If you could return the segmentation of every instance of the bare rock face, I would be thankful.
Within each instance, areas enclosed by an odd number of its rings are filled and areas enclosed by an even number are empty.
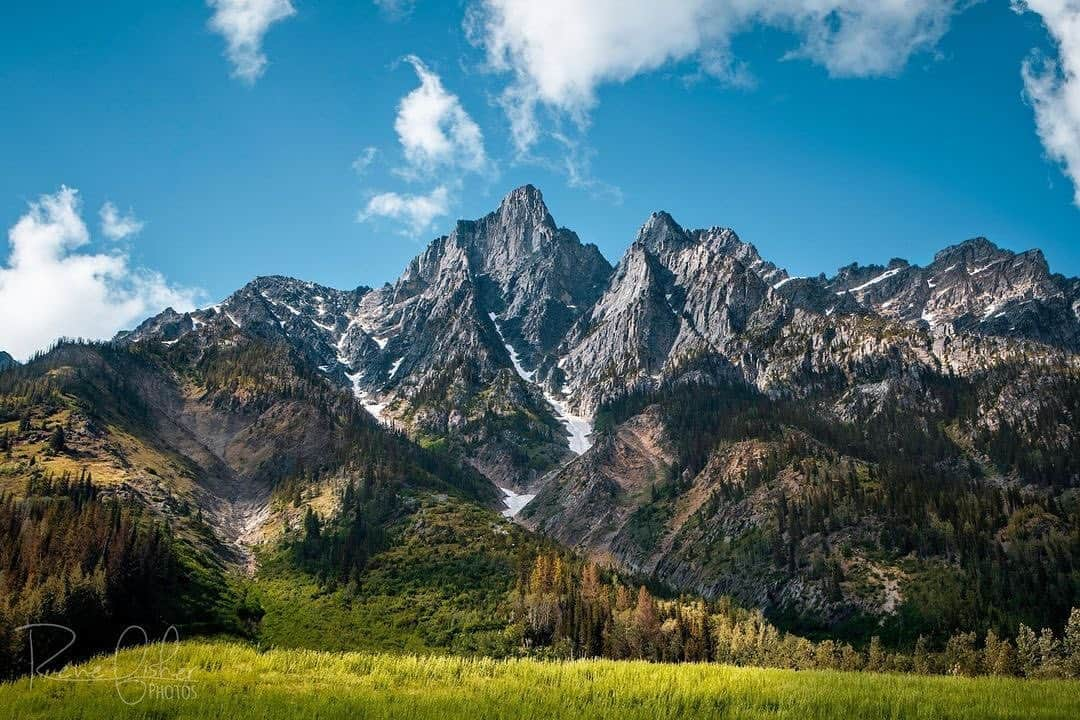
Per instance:
[[[729,594],[758,607],[796,610],[828,623],[861,614],[888,615],[904,601],[907,545],[890,555],[881,538],[903,539],[924,517],[896,525],[896,512],[970,491],[993,507],[1021,508],[1032,497],[1051,509],[1069,506],[1080,472],[1080,280],[1051,273],[1039,250],[1013,254],[980,237],[943,250],[924,268],[898,258],[883,265],[848,265],[831,277],[793,278],[726,227],[686,230],[664,211],[650,215],[614,269],[593,246],[555,223],[538,189],[526,185],[508,194],[494,212],[474,221],[461,221],[411,261],[396,281],[375,289],[337,290],[285,277],[259,277],[216,306],[188,313],[168,310],[116,338],[120,343],[153,343],[178,362],[217,357],[255,338],[295,359],[298,379],[350,390],[367,413],[475,467],[497,486],[536,495],[518,518],[566,544],[676,587],[711,596]],[[733,397],[737,423],[721,412],[702,430],[675,405]],[[266,428],[316,426],[283,401],[268,415]],[[953,555],[926,549],[919,568],[954,569]],[[224,419],[216,432],[243,450],[245,441]],[[1005,488],[1008,501],[977,495],[987,488]],[[318,433],[301,435],[315,453]]]
[[[557,226],[537,188],[527,185],[510,192],[495,211],[475,221],[460,221],[449,235],[436,239],[408,265],[396,283],[344,292],[285,277],[258,278],[215,307],[184,314],[168,310],[117,338],[125,343],[151,339],[170,344],[190,333],[214,343],[236,331],[284,340],[336,383],[351,389],[377,417],[415,432],[440,435],[461,430],[486,412],[505,417],[521,412],[539,419],[532,433],[563,445],[554,399],[586,420],[603,404],[633,392],[649,392],[673,383],[738,379],[776,395],[807,395],[827,387],[856,385],[913,368],[964,370],[956,348],[970,346],[969,335],[1024,339],[1075,352],[1080,342],[1080,279],[1051,274],[1039,250],[1014,255],[981,238],[942,250],[925,269],[896,258],[884,266],[846,266],[833,277],[796,278],[769,262],[728,228],[685,230],[666,212],[653,213],[614,270],[593,245],[582,244],[574,232]],[[519,405],[502,390],[494,397],[496,378],[513,369],[501,387],[514,386]]]
[[[469,235],[467,242],[473,267],[485,288],[485,296],[493,306],[489,310],[498,313],[503,333],[519,351],[527,364],[534,365],[561,342],[573,321],[596,301],[611,272],[611,266],[594,245],[584,245],[572,231],[557,227],[545,205],[539,190],[530,185],[514,190],[505,198],[496,212],[464,227]]]
[[[666,213],[652,214],[612,276],[603,295],[591,311],[574,328],[561,349],[557,364],[577,408],[590,413],[599,405],[629,391],[653,390],[667,381],[684,374],[702,358],[711,358],[721,373],[747,347],[747,335],[772,333],[790,312],[786,304],[773,293],[766,280],[786,278],[786,273],[761,260],[753,246],[742,243],[731,230],[716,228],[687,233]]]
[[[1078,279],[1052,274],[1040,250],[1017,253],[1001,249],[984,238],[976,238],[940,251],[925,269],[896,258],[886,266],[853,264],[840,269],[834,278],[821,277],[788,282],[776,289],[795,305],[824,314],[857,314],[871,312],[880,316],[930,328],[949,327],[956,330],[993,336],[1029,339],[1075,351],[1080,348],[1080,300]]]
[[[379,419],[423,438],[452,438],[458,450],[500,481],[523,488],[565,459],[571,420],[586,428],[598,408],[633,393],[647,393],[682,383],[742,382],[774,397],[806,397],[837,392],[832,409],[841,419],[901,401],[918,402],[918,378],[943,372],[969,377],[1007,357],[1075,352],[1080,342],[1080,280],[1052,274],[1038,250],[1014,255],[981,238],[942,250],[925,269],[897,258],[882,266],[848,265],[832,277],[793,278],[726,227],[685,230],[666,212],[652,214],[614,269],[597,250],[554,222],[539,190],[528,185],[509,192],[496,210],[479,220],[458,222],[450,234],[436,239],[406,267],[398,281],[375,289],[337,290],[285,277],[260,277],[214,307],[182,314],[168,309],[117,340],[208,348],[229,344],[238,333],[283,341],[331,382],[349,390]]]
[[[566,442],[548,404],[529,378],[582,312],[594,303],[611,269],[594,245],[583,245],[574,233],[556,226],[537,188],[526,186],[509,193],[496,211],[476,221],[460,221],[450,235],[437,239],[408,266],[399,280],[367,295],[361,302],[355,319],[373,334],[387,339],[382,353],[391,359],[387,376],[362,373],[356,378],[358,390],[387,404],[386,416],[416,432],[441,435],[454,431],[470,444],[469,457],[506,486],[523,487],[536,471],[548,467],[565,453]],[[533,470],[523,470],[524,455],[533,456]],[[493,428],[507,424],[520,426],[516,432]]]

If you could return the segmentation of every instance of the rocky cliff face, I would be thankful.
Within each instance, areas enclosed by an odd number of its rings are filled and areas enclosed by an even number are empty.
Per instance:
[[[10,354],[0,350],[0,371],[1,371],[18,364]]]
[[[1041,250],[1018,253],[1002,250],[984,238],[976,238],[940,251],[925,269],[896,258],[886,266],[854,264],[840,269],[835,277],[792,280],[776,289],[795,305],[821,313],[846,314],[872,312],[881,316],[931,328],[947,327],[961,331],[1003,337],[1025,338],[1076,351],[1080,346],[1080,298],[1077,294],[1077,279],[1051,273]]]
[[[523,488],[541,472],[554,466],[567,454],[572,418],[560,415],[532,376],[584,310],[594,304],[612,268],[593,245],[583,245],[573,232],[557,227],[538,189],[527,185],[509,194],[496,211],[476,221],[461,221],[449,235],[436,239],[406,267],[398,281],[373,290],[340,291],[284,277],[258,278],[215,307],[181,315],[170,309],[119,338],[128,343],[152,340],[169,344],[192,332],[206,345],[237,331],[286,341],[336,384],[352,390],[367,410],[386,424],[405,429],[428,442],[446,441],[503,486]]]
[[[568,336],[557,363],[574,403],[582,412],[591,412],[604,402],[626,392],[656,389],[667,381],[701,372],[702,361],[712,364],[707,373],[729,376],[732,359],[745,349],[747,334],[770,333],[789,313],[788,307],[771,292],[768,281],[786,278],[785,272],[762,260],[752,246],[741,242],[731,230],[719,228],[686,232],[667,213],[656,213],[647,221],[612,276],[603,296]]]
[[[283,277],[257,278],[218,306],[186,314],[167,311],[119,338],[127,343],[160,343],[168,353],[211,353],[253,337],[286,344],[319,377],[353,394],[370,414],[470,463],[500,487],[538,495],[523,511],[524,521],[564,542],[672,584],[709,595],[731,593],[759,606],[792,607],[830,621],[857,613],[889,613],[903,597],[898,556],[861,550],[839,558],[828,546],[870,547],[895,529],[895,509],[880,502],[838,512],[836,525],[793,528],[776,515],[777,504],[816,505],[835,479],[845,477],[844,498],[857,505],[896,479],[896,462],[919,468],[917,488],[948,487],[957,493],[988,487],[1036,488],[1030,497],[1051,497],[1077,484],[1080,280],[1051,273],[1039,251],[1014,254],[979,238],[941,251],[925,269],[896,258],[883,266],[846,266],[831,277],[793,278],[727,228],[685,230],[666,212],[651,215],[614,269],[593,246],[555,223],[538,190],[528,185],[509,193],[496,211],[434,240],[391,285],[341,291]],[[720,402],[733,387],[750,398],[730,412],[741,424],[724,432],[673,420],[672,400]],[[822,563],[841,570],[866,581],[841,586],[821,574]]]

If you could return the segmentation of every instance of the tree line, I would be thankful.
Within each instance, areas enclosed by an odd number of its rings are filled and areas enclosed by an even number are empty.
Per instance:
[[[34,623],[55,623],[75,630],[78,639],[64,661],[114,647],[126,627],[135,623],[154,633],[174,624],[188,630],[240,630],[228,617],[232,600],[219,572],[208,566],[196,570],[195,560],[180,553],[181,544],[167,524],[140,508],[103,495],[86,470],[55,476],[36,472],[27,480],[25,497],[0,493],[0,679],[29,671],[28,636],[15,628]],[[34,639],[35,655],[40,662],[69,641],[64,633],[37,633]]]
[[[580,563],[558,552],[538,553],[532,564],[523,566],[513,591],[511,632],[528,652],[571,658],[594,657],[672,662],[709,662],[783,668],[963,675],[1000,675],[1045,678],[1080,678],[1080,608],[1073,608],[1062,630],[1044,628],[1038,633],[1022,624],[1015,638],[1001,637],[992,630],[981,636],[973,632],[959,632],[938,643],[922,635],[908,651],[889,650],[876,635],[861,647],[831,639],[815,641],[779,630],[758,611],[748,611],[723,598],[713,602],[683,597],[672,599],[658,598],[642,584],[635,590],[616,573],[602,569],[592,562]]]

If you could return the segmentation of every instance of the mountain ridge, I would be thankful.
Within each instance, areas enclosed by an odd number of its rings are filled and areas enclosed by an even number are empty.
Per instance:
[[[259,277],[220,304],[226,309],[241,304],[242,322],[260,324],[268,334],[283,334],[341,386],[354,392],[377,417],[416,433],[442,435],[462,429],[477,419],[474,405],[501,373],[522,365],[535,377],[526,380],[512,371],[497,382],[521,385],[511,411],[537,415],[533,440],[546,444],[545,429],[560,425],[538,388],[586,418],[620,393],[658,387],[678,377],[689,358],[706,359],[723,378],[734,375],[756,383],[765,368],[751,367],[762,345],[747,333],[765,337],[800,319],[799,311],[825,316],[874,316],[928,330],[934,337],[965,333],[1033,340],[1074,352],[1080,344],[1080,279],[1051,274],[1041,251],[1011,253],[980,237],[941,249],[926,269],[895,257],[887,266],[848,264],[831,277],[799,278],[766,259],[728,227],[686,230],[665,210],[650,215],[618,264],[612,268],[596,247],[557,225],[537,187],[527,184],[508,193],[495,211],[475,221],[459,221],[451,233],[435,239],[407,265],[397,282],[344,292],[281,276]],[[167,311],[119,339],[131,343],[153,336],[168,342],[208,321],[205,309],[188,321]]]
[[[279,275],[257,277],[217,304],[190,312],[164,311],[103,345],[61,343],[50,352],[0,373],[1,489],[19,493],[92,473],[104,496],[119,495],[182,532],[219,562],[251,570],[258,547],[284,538],[300,566],[331,568],[341,582],[361,582],[369,559],[386,547],[387,535],[426,503],[455,504],[475,517],[479,534],[500,533],[498,511],[565,548],[670,589],[757,608],[785,627],[861,639],[877,632],[900,644],[962,628],[1014,633],[1017,623],[1057,626],[1080,599],[1080,358],[1073,345],[1075,280],[1051,273],[1040,252],[1009,253],[979,238],[942,250],[925,269],[895,258],[886,265],[847,265],[832,277],[794,278],[727,227],[686,230],[667,212],[652,213],[613,268],[594,247],[555,223],[538,189],[526,186],[479,220],[460,222],[411,260],[395,283],[341,290]]]

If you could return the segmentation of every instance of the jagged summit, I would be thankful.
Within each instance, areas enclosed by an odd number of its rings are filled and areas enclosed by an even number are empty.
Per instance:
[[[153,404],[196,433],[174,438],[216,470],[222,462],[275,471],[317,467],[343,449],[365,451],[354,433],[328,444],[341,417],[385,440],[361,410],[452,461],[470,464],[509,498],[536,497],[514,518],[571,545],[684,591],[739,597],[752,606],[809,613],[825,622],[889,616],[948,571],[971,570],[961,588],[977,584],[987,557],[1007,559],[1038,534],[1057,548],[1070,495],[1079,484],[1080,279],[1051,274],[1041,252],[1012,253],[980,237],[943,250],[924,268],[896,257],[884,264],[849,264],[830,276],[793,278],[729,228],[686,229],[665,211],[649,215],[615,267],[571,230],[558,226],[537,188],[526,184],[481,218],[459,222],[410,261],[394,284],[343,291],[279,275],[258,277],[215,306],[189,312],[168,309],[117,340],[146,345],[136,356],[156,378],[139,389],[176,388]],[[977,526],[987,545],[965,561],[970,514],[994,525]],[[925,548],[913,551],[911,528],[927,529]],[[275,452],[279,436],[293,455]]]
[[[985,237],[979,236],[945,248],[935,254],[933,262],[951,262],[961,259],[970,259],[993,256],[1006,252]]]
[[[554,226],[554,221],[544,201],[542,193],[539,189],[529,183],[513,190],[506,194],[495,212],[506,221],[519,221],[524,223],[547,224]]]
[[[567,446],[559,428],[568,412],[588,418],[602,402],[634,390],[648,391],[685,378],[728,378],[786,392],[818,373],[840,372],[831,363],[841,361],[816,345],[835,332],[853,343],[857,334],[847,321],[867,317],[908,326],[911,331],[964,333],[1033,340],[1073,351],[1080,347],[1080,280],[1051,274],[1040,251],[1013,253],[979,237],[942,250],[926,268],[896,257],[884,265],[847,265],[831,277],[797,278],[763,257],[731,228],[686,229],[666,210],[649,214],[615,268],[590,244],[556,222],[537,187],[528,184],[510,191],[495,210],[478,219],[461,221],[412,259],[395,282],[373,289],[338,290],[280,275],[258,277],[218,305],[189,313],[167,310],[117,339],[127,342],[157,340],[170,346],[191,337],[198,348],[229,342],[237,332],[288,343],[333,383],[354,393],[375,416],[422,436],[461,436],[476,444],[477,465],[502,478],[519,471],[539,444],[555,460]],[[807,332],[817,355],[787,366],[779,362],[774,343]],[[479,428],[493,418],[528,417],[521,432],[502,434]],[[867,336],[857,354],[875,353],[881,339]]]

